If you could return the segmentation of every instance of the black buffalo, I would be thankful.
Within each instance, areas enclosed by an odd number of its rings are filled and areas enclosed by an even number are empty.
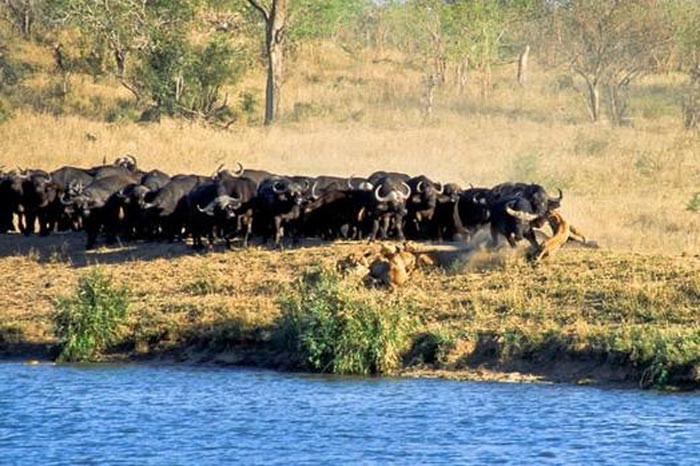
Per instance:
[[[271,234],[274,234],[275,246],[280,247],[286,230],[290,231],[294,242],[298,242],[301,224],[302,206],[306,199],[303,186],[289,178],[283,177],[272,177],[263,181],[258,188],[255,210],[256,223],[263,236],[264,243]]]

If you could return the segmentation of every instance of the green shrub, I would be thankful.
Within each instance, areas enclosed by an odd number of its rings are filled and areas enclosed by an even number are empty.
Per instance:
[[[614,142],[615,137],[612,133],[612,131],[599,131],[594,134],[579,132],[574,139],[574,151],[576,155],[601,158],[606,155]]]
[[[419,334],[414,338],[409,352],[406,358],[407,365],[441,365],[445,363],[449,354],[454,348],[456,343],[456,339],[454,335],[443,331],[437,331],[435,332],[426,332]]]
[[[697,371],[692,371],[692,367],[700,367],[700,331],[691,328],[680,331],[667,331],[658,329],[651,326],[643,326],[620,332],[613,338],[612,349],[624,352],[629,355],[629,359],[641,372],[639,383],[641,388],[662,388],[672,385],[678,385],[688,381],[687,378],[694,378],[696,383],[698,379]]]
[[[693,212],[699,212],[700,210],[700,192],[695,192],[689,201],[686,207],[686,210]]]
[[[316,371],[340,374],[357,374],[361,375],[390,373],[398,368],[402,354],[408,343],[408,334],[411,327],[406,304],[400,300],[380,292],[372,292],[344,282],[333,272],[324,270],[304,276],[293,284],[292,288],[281,301],[283,315],[277,330],[277,343],[285,350],[290,352],[303,367]]]
[[[138,115],[135,105],[131,101],[124,99],[118,99],[115,105],[108,109],[105,114],[105,120],[109,123],[116,123],[132,121],[137,121]]]
[[[96,269],[80,279],[74,296],[58,298],[55,305],[54,326],[61,350],[58,357],[59,361],[73,362],[94,360],[105,348],[116,343],[119,336],[119,330],[126,317],[129,304],[129,294],[126,288],[113,286],[111,279],[103,274],[100,270]]]
[[[2,100],[0,100],[0,124],[4,123],[9,120],[12,116],[12,114],[9,108],[4,104]]]
[[[205,265],[197,270],[196,279],[184,285],[182,291],[190,295],[197,296],[203,296],[229,293],[234,291],[233,287],[223,281],[223,276]]]

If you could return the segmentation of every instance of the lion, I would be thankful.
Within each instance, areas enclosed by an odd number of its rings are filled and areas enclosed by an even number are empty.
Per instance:
[[[547,221],[554,233],[553,236],[544,241],[540,246],[539,250],[534,257],[534,261],[539,261],[550,256],[559,249],[567,242],[572,240],[587,244],[587,238],[582,234],[567,221],[562,216],[558,211],[551,211],[547,217]]]
[[[364,273],[365,277],[364,282],[369,285],[378,285],[388,287],[392,289],[402,286],[409,280],[411,274],[419,267],[430,266],[436,264],[428,254],[418,251],[410,242],[400,244],[382,244],[379,251],[369,249],[362,253],[352,253],[336,262],[336,269],[344,275]]]

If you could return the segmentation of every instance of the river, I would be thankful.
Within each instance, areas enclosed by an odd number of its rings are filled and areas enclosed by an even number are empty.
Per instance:
[[[37,465],[62,464],[359,464],[583,464],[598,463],[697,464],[700,457],[700,394],[672,394],[563,385],[477,383],[426,379],[372,379],[325,377],[251,370],[182,366],[115,365],[95,366],[61,366],[0,363],[0,464]]]

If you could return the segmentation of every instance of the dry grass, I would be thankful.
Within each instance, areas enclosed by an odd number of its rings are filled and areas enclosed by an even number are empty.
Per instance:
[[[478,96],[476,79],[462,96],[449,84],[438,96],[434,120],[425,123],[421,115],[421,73],[400,55],[367,51],[351,55],[339,48],[324,44],[302,49],[294,59],[285,89],[285,121],[273,129],[239,126],[227,132],[181,121],[165,121],[158,125],[108,124],[74,115],[55,118],[26,110],[17,112],[14,119],[0,127],[0,165],[53,169],[65,164],[92,166],[127,152],[137,155],[143,168],[157,167],[172,173],[185,172],[209,173],[220,163],[242,161],[244,165],[285,174],[367,174],[381,168],[428,175],[444,181],[488,186],[507,180],[540,182],[550,189],[562,188],[565,192],[564,215],[585,233],[610,249],[677,254],[700,254],[700,216],[685,209],[689,200],[700,188],[700,137],[682,130],[675,106],[683,78],[675,75],[649,77],[636,84],[632,106],[635,127],[612,130],[607,124],[592,125],[586,121],[582,98],[566,75],[533,67],[529,86],[521,90],[514,83],[510,66],[497,70],[494,89],[487,101]],[[88,76],[73,76],[73,92],[67,97],[77,108],[96,97],[106,107],[129,94],[109,79],[95,84]],[[43,72],[36,72],[38,83],[51,81],[46,51],[24,51]],[[233,95],[245,91],[260,95],[261,77],[254,72],[229,92]]]
[[[624,354],[621,364],[633,364],[636,357],[648,364],[657,350],[675,361],[691,360],[695,350],[665,348],[655,349],[659,339],[669,345],[692,343],[700,326],[700,279],[697,274],[700,259],[565,248],[553,260],[534,267],[525,261],[521,252],[478,253],[466,264],[416,273],[409,284],[397,292],[402,300],[411,303],[412,318],[417,319],[416,333],[442,335],[443,368],[459,369],[479,360],[493,343],[501,360],[541,353],[555,341],[560,351],[583,354]],[[70,294],[79,277],[99,265],[118,283],[129,285],[133,299],[127,339],[135,345],[135,352],[147,354],[174,349],[189,351],[201,345],[213,354],[266,342],[280,314],[279,299],[291,281],[312,267],[332,267],[339,256],[367,247],[359,244],[310,245],[284,252],[257,248],[241,251],[194,254],[184,245],[141,245],[83,253],[80,235],[59,235],[50,238],[28,239],[13,236],[0,238],[0,270],[7,279],[0,284],[0,293],[5,297],[0,334],[15,335],[18,340],[33,343],[53,342],[51,320],[54,298]],[[346,280],[361,280],[356,275]]]
[[[401,129],[376,129],[363,125],[308,123],[303,128],[284,126],[270,130],[246,128],[225,132],[185,123],[168,121],[156,126],[130,124],[111,126],[74,117],[53,118],[24,113],[0,128],[0,139],[4,141],[0,164],[51,169],[64,165],[91,166],[127,152],[137,155],[143,168],[162,168],[172,173],[192,172],[209,173],[222,161],[232,166],[239,160],[246,166],[267,169],[284,174],[368,174],[375,170],[386,169],[425,174],[445,181],[488,186],[508,180],[541,182],[551,189],[560,187],[565,191],[564,215],[581,230],[604,246],[617,250],[695,254],[700,253],[700,216],[685,209],[687,202],[698,189],[697,181],[700,174],[700,142],[679,130],[663,133],[626,129],[612,130],[584,125],[546,125],[533,122],[515,122],[503,117],[465,119],[460,125],[420,127]],[[87,133],[97,136],[97,142],[88,141]]]
[[[631,341],[635,331],[651,326],[671,336],[698,329],[700,246],[700,214],[685,209],[689,200],[700,188],[700,137],[683,131],[674,106],[681,80],[677,75],[649,77],[635,85],[632,107],[634,127],[617,129],[588,123],[580,96],[566,76],[534,67],[528,88],[514,87],[511,68],[499,70],[490,99],[479,98],[476,83],[461,96],[453,88],[439,92],[434,120],[425,122],[421,113],[421,73],[397,56],[366,51],[353,56],[329,46],[301,50],[285,86],[284,121],[272,129],[238,126],[226,132],[191,123],[168,120],[150,126],[131,123],[108,124],[76,115],[53,117],[22,110],[0,128],[0,165],[54,169],[62,165],[92,166],[127,152],[137,155],[142,168],[159,168],[172,173],[209,173],[222,162],[288,174],[368,174],[381,168],[423,174],[445,181],[488,186],[507,180],[538,182],[564,191],[563,216],[604,248],[599,251],[566,249],[540,267],[532,268],[517,257],[485,255],[457,274],[438,271],[421,276],[402,292],[417,303],[427,330],[447,333],[473,349],[475,335],[491,333],[516,346],[522,335],[562,334],[584,349],[599,341]],[[7,279],[0,286],[5,305],[1,315],[4,329],[14,328],[30,341],[51,341],[49,317],[54,297],[70,292],[81,272],[93,262],[106,264],[107,272],[133,289],[137,302],[131,325],[138,350],[179,344],[192,333],[217,341],[269,326],[279,315],[276,299],[282,288],[308,266],[333,263],[358,245],[317,246],[282,253],[256,249],[198,256],[181,245],[146,245],[82,253],[83,238],[66,236],[27,240],[13,236],[0,238],[0,270]],[[94,83],[85,77],[73,76],[73,102],[98,97],[107,105],[127,96],[111,82]],[[261,77],[253,73],[230,93],[260,92]],[[51,82],[49,71],[35,77],[37,87]],[[45,56],[33,61],[48,69]]]

